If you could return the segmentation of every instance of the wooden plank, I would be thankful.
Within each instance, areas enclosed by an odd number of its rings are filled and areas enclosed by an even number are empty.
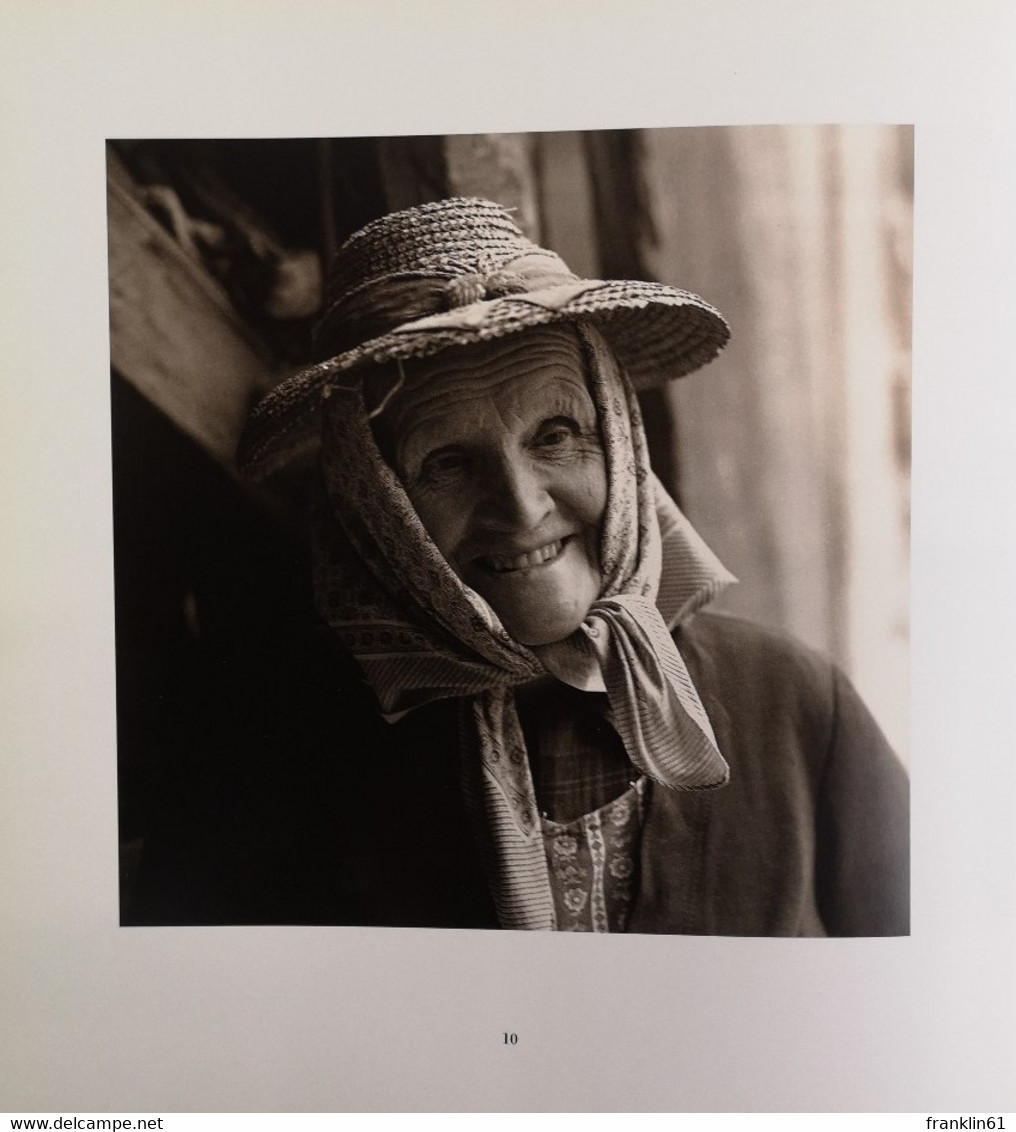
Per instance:
[[[535,135],[542,228],[545,246],[557,252],[577,275],[587,278],[600,278],[602,274],[596,230],[596,220],[585,145],[582,132],[559,131]]]
[[[672,392],[681,438],[682,480],[689,517],[727,566],[742,579],[719,603],[730,612],[789,631],[845,665],[842,588],[838,578],[846,554],[841,478],[844,437],[842,336],[833,235],[837,224],[822,130],[812,127],[735,127],[646,132],[660,241],[650,259],[661,278],[699,293],[723,312],[732,326],[732,340],[719,359],[701,372],[675,383]]]
[[[448,187],[452,195],[465,197],[478,196],[489,198],[515,211],[515,220],[526,236],[538,243],[541,239],[541,229],[533,162],[531,134],[479,134],[475,135],[450,135],[445,138],[445,155]]]
[[[386,206],[383,211],[392,212],[439,200],[449,195],[443,140],[439,135],[434,136],[379,138],[377,144],[377,159]]]
[[[638,130],[589,131],[582,135],[586,156],[595,217],[595,236],[601,275],[606,278],[649,280],[656,279],[644,259],[643,248],[656,235],[650,200],[643,179],[643,144]],[[680,505],[684,505],[678,447],[679,437],[667,386],[658,386],[639,394],[652,467]]]
[[[272,354],[236,313],[225,291],[197,260],[191,258],[142,206],[131,180],[112,152],[108,164],[108,225],[111,365],[222,464],[232,469],[237,442],[251,404],[278,377]]]

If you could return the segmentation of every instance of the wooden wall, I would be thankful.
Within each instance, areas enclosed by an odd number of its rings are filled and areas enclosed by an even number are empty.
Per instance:
[[[726,313],[733,339],[719,361],[669,389],[676,419],[683,504],[694,523],[741,581],[721,602],[732,611],[785,630],[832,655],[849,671],[901,753],[908,747],[909,418],[912,185],[912,133],[907,129],[825,126],[646,131],[643,137],[657,239],[646,255],[658,277],[700,293]]]

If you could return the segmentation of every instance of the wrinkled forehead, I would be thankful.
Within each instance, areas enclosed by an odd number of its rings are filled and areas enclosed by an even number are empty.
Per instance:
[[[579,334],[573,326],[536,329],[504,338],[443,352],[433,358],[404,363],[402,383],[373,421],[377,436],[390,440],[427,422],[438,421],[450,414],[462,413],[493,398],[507,395],[529,400],[559,401],[569,396],[590,406],[588,368]],[[398,384],[398,375],[389,369],[368,381],[366,393],[368,407],[382,403],[386,393]]]

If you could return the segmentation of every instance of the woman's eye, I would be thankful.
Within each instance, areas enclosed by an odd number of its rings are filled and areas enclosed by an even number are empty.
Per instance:
[[[578,427],[575,422],[564,419],[560,419],[545,423],[537,435],[536,442],[539,447],[552,449],[569,444],[579,433]]]
[[[421,478],[431,480],[446,478],[461,472],[466,467],[467,461],[465,454],[456,450],[451,449],[437,451],[427,456],[423,462],[421,469]]]

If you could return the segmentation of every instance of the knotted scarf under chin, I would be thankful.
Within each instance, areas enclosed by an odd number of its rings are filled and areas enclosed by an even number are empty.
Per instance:
[[[655,781],[674,789],[692,790],[725,785],[730,773],[718,750],[712,728],[682,658],[655,602],[636,596],[621,595],[596,601],[579,630],[559,646],[536,650],[548,671],[576,687],[607,692],[613,723],[634,766]],[[562,654],[572,653],[566,661]]]
[[[513,689],[548,673],[577,688],[607,692],[614,725],[635,767],[667,789],[697,790],[724,785],[729,775],[703,707],[670,631],[734,580],[700,538],[651,472],[637,399],[601,336],[589,327],[578,326],[606,460],[609,495],[601,539],[602,591],[579,629],[562,643],[530,649],[511,639],[488,604],[456,576],[426,533],[401,485],[376,448],[360,391],[337,389],[324,407],[322,465],[327,504],[315,530],[315,587],[319,609],[357,659],[384,712],[392,717],[439,698],[461,700],[459,740],[466,805],[472,816],[500,922],[506,928],[553,929],[555,912],[535,792]]]

